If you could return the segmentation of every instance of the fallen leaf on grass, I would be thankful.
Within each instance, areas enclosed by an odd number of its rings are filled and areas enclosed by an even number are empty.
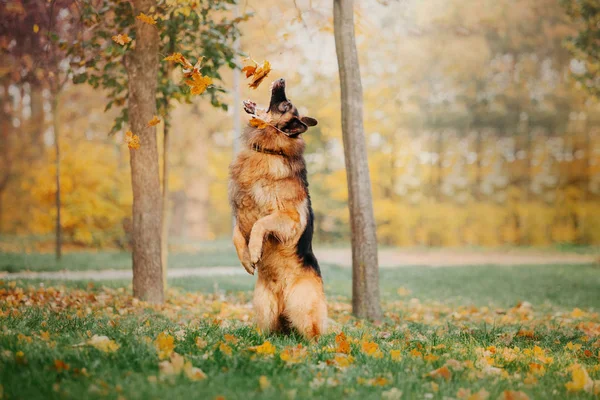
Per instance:
[[[346,336],[344,332],[340,332],[335,338],[336,345],[336,351],[337,353],[341,353],[350,354],[351,348],[350,350],[350,345],[347,340]]]
[[[114,352],[120,348],[120,345],[106,336],[94,335],[85,342],[75,345],[75,347],[79,347],[88,345],[93,347],[99,350],[107,353]]]
[[[365,354],[375,358],[382,358],[383,354],[379,348],[378,344],[374,342],[363,341],[361,344],[361,351]]]
[[[125,33],[123,34],[121,34],[115,35],[111,37],[114,42],[122,46],[123,46],[126,44],[131,42],[133,40]]]
[[[523,392],[519,391],[506,390],[496,399],[499,400],[529,400],[529,396]]]
[[[307,349],[302,346],[302,344],[297,345],[299,346],[286,348],[282,351],[280,355],[280,359],[288,364],[296,364],[302,362],[306,358],[307,354]]]
[[[136,19],[141,21],[147,24],[152,25],[156,25],[157,22],[156,21],[154,18],[154,17],[147,15],[143,13],[140,13],[137,17],[136,15]]]
[[[166,359],[170,357],[174,350],[174,337],[161,331],[154,343],[156,349],[161,360]]]
[[[446,366],[442,366],[442,367],[432,371],[428,374],[429,377],[434,378],[442,378],[448,381],[452,378],[452,372]]]
[[[578,364],[575,364],[569,368],[571,369],[572,380],[565,384],[566,389],[571,392],[584,391],[591,393],[595,385],[593,380],[590,377],[586,369],[582,365]]]
[[[276,348],[269,341],[265,341],[264,343],[258,346],[253,346],[248,348],[248,349],[257,353],[258,354],[267,355],[271,355],[275,354]]]
[[[261,375],[259,379],[259,383],[260,389],[264,391],[265,390],[271,387],[271,384],[269,380],[265,375]]]
[[[159,369],[162,377],[177,376],[183,372],[187,378],[193,381],[202,380],[206,378],[206,374],[199,368],[195,367],[188,361],[186,361],[184,357],[177,353],[172,353],[169,360],[164,360],[159,363]]]

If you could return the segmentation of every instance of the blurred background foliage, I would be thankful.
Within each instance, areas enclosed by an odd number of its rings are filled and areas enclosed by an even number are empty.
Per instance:
[[[589,76],[591,63],[575,51],[572,38],[581,32],[581,14],[554,0],[435,0],[373,1],[359,1],[355,13],[365,100],[365,122],[379,243],[392,246],[544,246],[558,244],[600,245],[600,108]],[[349,234],[346,185],[341,137],[339,94],[332,29],[331,2],[323,0],[288,2],[247,0],[238,6],[237,15],[254,14],[241,25],[241,50],[258,60],[269,59],[275,68],[268,79],[287,78],[291,98],[301,111],[318,119],[320,124],[305,134],[310,186],[316,217],[316,232],[318,244],[348,242]],[[129,154],[122,137],[126,127],[109,137],[116,113],[104,111],[107,94],[84,85],[67,84],[62,92],[57,120],[61,128],[61,180],[64,240],[74,247],[128,247],[131,209]],[[2,35],[0,44],[4,54],[0,62],[2,141],[0,152],[0,235],[47,235],[53,232],[55,183],[52,119],[49,88],[34,80],[24,81],[13,76],[17,66],[36,65],[35,55],[10,51],[15,44]],[[174,103],[171,114],[170,197],[172,243],[225,238],[231,234],[231,214],[227,199],[228,167],[233,155],[233,107],[226,111],[211,107],[210,98],[198,98],[187,104]],[[20,1],[8,0],[1,12],[15,18],[28,18]],[[267,87],[254,91],[243,86],[242,97],[267,103]],[[43,33],[43,24],[32,18],[30,36]],[[232,72],[222,69],[224,87],[232,86]],[[232,104],[232,92],[223,95],[223,102]],[[184,7],[198,2],[179,0]]]

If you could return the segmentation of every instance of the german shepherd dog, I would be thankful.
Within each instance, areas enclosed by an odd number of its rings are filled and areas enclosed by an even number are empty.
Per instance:
[[[311,126],[318,124],[314,118],[299,115],[298,109],[286,98],[284,79],[279,79],[272,84],[270,105],[266,112],[258,110],[254,102],[244,101],[245,112],[259,116],[267,125],[247,127],[242,136],[242,149],[230,167],[230,180],[229,195],[236,222],[233,235],[233,242],[242,265],[252,276],[257,269],[258,275],[253,301],[257,324],[263,332],[275,332],[290,333],[292,328],[308,339],[317,337],[324,332],[327,315],[327,310],[320,269],[312,250],[313,214],[308,189],[306,166],[303,156],[305,143],[301,135]]]

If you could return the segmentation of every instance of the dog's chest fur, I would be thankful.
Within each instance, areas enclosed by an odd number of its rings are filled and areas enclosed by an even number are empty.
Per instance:
[[[304,189],[297,187],[302,184],[295,172],[294,161],[282,156],[262,153],[251,150],[244,150],[238,157],[231,167],[230,199],[241,231],[247,238],[254,223],[260,218],[286,208],[294,197],[298,197],[298,189],[304,194]]]

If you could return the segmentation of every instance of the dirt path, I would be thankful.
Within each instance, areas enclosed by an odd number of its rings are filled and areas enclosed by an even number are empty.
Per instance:
[[[382,249],[379,253],[379,260],[381,268],[397,268],[417,266],[430,267],[450,267],[476,265],[495,265],[499,266],[520,265],[561,264],[588,264],[600,262],[600,256],[596,254],[584,255],[580,254],[549,252],[530,250],[510,250],[484,251],[445,249]],[[39,272],[0,273],[0,279],[45,279],[68,280],[108,280],[131,279],[132,274],[131,270],[109,270]],[[179,268],[168,270],[168,276],[172,278],[183,277],[201,277],[247,275],[245,271],[241,266],[220,266],[218,267]],[[350,249],[317,249],[315,252],[320,264],[331,264],[349,268],[351,264],[351,254]]]

